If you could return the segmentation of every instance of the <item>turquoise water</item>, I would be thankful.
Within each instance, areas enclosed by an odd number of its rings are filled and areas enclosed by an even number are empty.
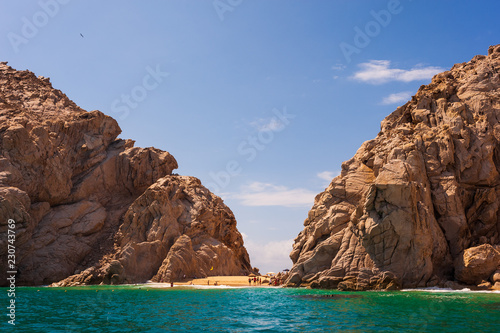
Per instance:
[[[16,290],[16,328],[7,323],[6,310],[4,320],[0,327],[4,331],[29,332],[250,332],[456,332],[500,332],[500,293],[492,293],[408,291],[400,292],[368,292],[348,293],[316,290],[271,288],[208,288],[200,289],[176,287],[163,289],[143,286],[111,286],[64,288],[23,287]],[[3,310],[8,304],[7,289],[3,287],[0,291]]]

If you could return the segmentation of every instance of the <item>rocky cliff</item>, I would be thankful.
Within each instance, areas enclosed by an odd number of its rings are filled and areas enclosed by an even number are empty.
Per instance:
[[[217,197],[204,188],[197,178],[172,175],[178,164],[172,155],[159,149],[134,147],[134,141],[117,139],[121,131],[116,121],[98,111],[85,112],[60,91],[53,88],[48,79],[36,76],[28,71],[16,71],[4,63],[0,63],[0,232],[1,284],[5,286],[8,267],[8,244],[15,245],[16,285],[35,285],[48,284],[65,279],[61,284],[143,282],[149,279],[168,281],[182,276],[233,275],[244,274],[251,270],[248,256],[231,210]],[[15,239],[7,237],[9,220],[15,221]]]
[[[343,163],[341,175],[335,178],[324,192],[319,194],[304,223],[305,228],[296,239],[290,256],[294,264],[287,281],[288,286],[307,285],[318,288],[338,288],[344,290],[389,289],[438,286],[456,287],[460,283],[500,288],[500,270],[495,274],[500,262],[500,45],[489,47],[488,56],[478,55],[469,62],[456,65],[450,70],[435,76],[429,85],[421,87],[411,101],[400,107],[382,121],[380,134],[374,139],[363,143],[353,158]]]

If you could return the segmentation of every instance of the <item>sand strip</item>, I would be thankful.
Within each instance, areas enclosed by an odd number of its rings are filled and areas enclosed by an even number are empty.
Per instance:
[[[257,283],[257,284],[253,282],[253,277],[250,285],[248,276],[211,276],[206,278],[190,279],[178,282],[174,282],[174,286],[191,285],[210,286],[214,286],[217,281],[217,285],[222,285],[240,287],[247,286],[268,286],[268,283],[264,283],[264,279],[265,281],[270,279],[263,276],[259,277],[263,282],[262,284]]]

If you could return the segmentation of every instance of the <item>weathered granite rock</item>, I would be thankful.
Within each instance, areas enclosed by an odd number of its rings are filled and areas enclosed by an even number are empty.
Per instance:
[[[294,264],[287,282],[288,286],[309,285],[313,287],[355,290],[421,287],[442,285],[453,279],[455,268],[464,250],[484,244],[500,244],[500,45],[490,47],[487,56],[478,55],[467,63],[457,64],[449,71],[436,75],[429,85],[421,87],[413,98],[383,120],[380,133],[375,139],[365,142],[351,159],[343,163],[341,175],[335,178],[324,192],[318,195],[301,232],[296,239],[290,256]]]
[[[161,178],[132,203],[125,215],[116,237],[115,250],[91,269],[72,276],[53,285],[59,286],[68,285],[107,283],[134,283],[149,280],[160,282],[167,282],[179,280],[185,275],[189,277],[203,277],[217,275],[236,275],[247,274],[251,269],[247,253],[243,246],[243,240],[236,228],[236,221],[232,212],[221,200],[202,185],[199,180],[193,177],[171,175]]]
[[[249,260],[232,214],[219,198],[208,192],[196,179],[171,176],[173,170],[178,167],[173,155],[159,149],[134,147],[134,141],[117,139],[121,131],[116,121],[98,111],[85,112],[60,91],[53,88],[48,79],[36,76],[28,71],[17,71],[0,62],[0,234],[7,235],[7,221],[12,218],[16,223],[16,281],[18,285],[38,285],[56,282],[76,273],[96,271],[103,268],[102,264],[109,264],[106,282],[144,281],[155,276],[175,239],[190,230],[179,226],[181,216],[192,213],[182,211],[192,209],[200,214],[192,217],[192,223],[199,223],[200,234],[193,244],[200,247],[208,240],[207,247],[220,242],[218,255],[234,262],[213,261],[220,264],[217,268],[218,274],[233,274],[238,266],[243,274],[250,269]],[[204,195],[192,195],[189,206],[184,199],[166,200],[174,186],[185,188],[186,194],[196,190]],[[6,285],[7,237],[0,237],[0,257],[3,264],[0,274],[0,285]],[[145,234],[157,221],[157,213],[168,212],[162,219],[158,230]],[[206,267],[190,267],[200,275]],[[147,193],[157,193],[158,199],[150,200]],[[118,252],[120,261],[109,262]],[[201,235],[206,228],[209,232],[204,239]],[[170,271],[176,271],[175,265],[170,265]],[[214,253],[202,252],[196,254],[210,255]],[[204,262],[206,257],[196,259]]]
[[[497,251],[494,247],[489,244],[483,244],[483,245],[467,249],[456,259],[455,268],[455,276],[456,280],[469,284],[478,284],[490,278],[500,265],[500,251]]]

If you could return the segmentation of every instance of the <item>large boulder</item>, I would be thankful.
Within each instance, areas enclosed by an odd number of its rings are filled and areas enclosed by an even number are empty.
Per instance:
[[[305,286],[361,290],[365,289],[408,288],[443,285],[454,279],[454,263],[466,249],[484,244],[500,245],[500,45],[490,47],[487,56],[478,55],[469,62],[457,64],[450,70],[434,76],[430,85],[421,86],[413,98],[384,119],[378,137],[362,144],[353,158],[343,163],[341,174],[333,179],[325,191],[317,195],[313,206],[304,222],[304,228],[297,237],[290,255],[293,265],[287,282],[289,286]]]
[[[116,235],[115,249],[91,269],[71,276],[54,284],[55,286],[76,285],[86,283],[106,283],[116,274],[115,279],[123,283],[135,283],[150,280],[157,282],[168,282],[177,281],[185,276],[190,277],[202,277],[220,275],[246,275],[251,269],[248,255],[243,246],[242,235],[236,230],[236,221],[232,212],[220,199],[203,186],[199,180],[193,177],[171,175],[160,179],[131,204]],[[109,267],[120,267],[119,274]]]
[[[467,249],[455,260],[455,276],[456,280],[469,284],[478,284],[483,281],[487,281],[490,277],[500,279],[500,277],[495,277],[491,275],[500,267],[500,251],[497,250],[489,244],[483,244],[483,245]]]

